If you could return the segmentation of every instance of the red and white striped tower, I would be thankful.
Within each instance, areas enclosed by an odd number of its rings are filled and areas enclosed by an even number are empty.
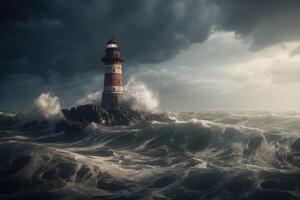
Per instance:
[[[105,52],[105,56],[101,58],[105,65],[105,70],[104,89],[102,95],[102,99],[101,106],[109,110],[114,109],[118,109],[124,92],[122,76],[122,64],[125,60],[121,57],[119,47],[119,42],[115,39],[112,36],[111,38],[107,43],[106,49]]]

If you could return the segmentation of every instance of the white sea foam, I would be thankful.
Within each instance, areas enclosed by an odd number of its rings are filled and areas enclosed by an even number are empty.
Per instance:
[[[101,95],[100,91],[96,91],[98,92],[92,92],[88,94],[84,97],[78,100],[76,103],[77,107],[78,105],[93,104],[99,104],[101,101]]]
[[[108,197],[115,196],[120,198],[127,194],[140,195],[139,191],[146,191],[145,195],[150,196],[155,192],[170,190],[178,191],[185,187],[189,187],[187,191],[197,195],[199,190],[203,191],[215,189],[228,192],[228,198],[246,193],[250,195],[259,193],[270,183],[276,183],[274,191],[287,192],[294,195],[295,187],[287,188],[286,185],[293,186],[300,181],[295,175],[299,170],[299,135],[290,134],[290,131],[299,130],[299,119],[295,120],[293,116],[278,123],[282,116],[274,117],[266,114],[239,116],[232,120],[232,114],[210,112],[200,113],[174,113],[168,112],[168,114],[175,116],[182,121],[178,123],[143,123],[133,126],[106,127],[92,122],[83,132],[82,137],[58,133],[49,135],[48,130],[39,130],[40,135],[34,134],[22,134],[22,129],[15,132],[10,130],[5,131],[0,146],[5,151],[3,155],[5,160],[12,160],[2,169],[12,171],[12,179],[19,179],[24,187],[12,187],[13,195],[22,196],[24,190],[28,190],[30,195],[35,195],[44,190],[54,191],[53,194],[66,194],[68,198],[73,193],[86,196],[90,198],[108,195]],[[224,181],[234,187],[244,184],[242,193],[224,187]],[[274,126],[270,128],[261,126],[261,120]],[[17,169],[10,169],[14,162],[21,166]],[[274,132],[275,125],[285,131]],[[213,181],[209,183],[202,181],[207,178]],[[174,197],[163,193],[163,197],[170,198]],[[137,192],[131,190],[132,185]],[[241,123],[241,121],[248,121],[248,123]],[[37,184],[43,181],[42,186]],[[267,200],[270,196],[264,196]],[[32,184],[28,184],[28,179]]]
[[[135,78],[131,77],[125,86],[124,99],[125,102],[130,105],[133,109],[141,111],[157,111],[159,106],[159,101],[156,94],[144,83],[141,81],[137,81]],[[76,105],[93,104],[99,104],[101,101],[101,93],[102,92],[98,91],[97,92],[93,92],[88,94],[84,97],[80,99],[76,102]]]
[[[156,94],[144,83],[140,81],[137,81],[135,78],[131,77],[125,87],[125,91],[124,100],[128,102],[131,106],[134,109],[144,111],[158,111],[159,101]]]
[[[9,117],[14,117],[18,114],[14,113],[0,112],[0,116]]]
[[[43,93],[38,97],[36,98],[31,108],[29,113],[26,114],[26,118],[31,120],[35,119],[42,120],[40,119],[54,120],[62,118],[63,116],[61,112],[61,108],[59,100],[59,98],[48,93]]]

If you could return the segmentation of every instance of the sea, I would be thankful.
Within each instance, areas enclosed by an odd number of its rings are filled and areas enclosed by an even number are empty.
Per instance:
[[[107,127],[94,123],[89,124],[84,130],[72,133],[54,132],[55,120],[37,120],[33,122],[24,122],[18,113],[0,113],[0,199],[26,199],[31,200],[70,199],[125,200],[133,199],[156,200],[209,200],[235,199],[258,200],[287,200],[300,199],[300,113],[294,112],[228,112],[214,111],[192,112],[170,112],[166,113],[175,121],[168,123],[164,123],[153,121],[144,121],[131,126],[125,126]]]

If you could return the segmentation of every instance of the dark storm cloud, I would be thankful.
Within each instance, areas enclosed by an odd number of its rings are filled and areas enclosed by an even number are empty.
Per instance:
[[[261,48],[281,41],[298,39],[300,30],[300,1],[284,0],[216,0],[212,1],[200,0],[188,0],[184,1],[178,0],[150,0],[146,1],[136,0],[123,1],[113,0],[41,0],[37,1],[31,0],[2,0],[0,4],[0,43],[0,54],[1,78],[9,74],[24,73],[46,76],[50,73],[57,73],[67,77],[78,73],[96,70],[101,70],[101,63],[100,58],[106,41],[110,35],[115,35],[121,42],[123,54],[129,63],[155,63],[170,59],[182,49],[193,43],[203,42],[210,35],[213,26],[223,30],[233,31],[243,36],[248,37],[253,40],[253,48]]]
[[[247,37],[252,41],[251,49],[257,50],[280,42],[298,40],[300,39],[300,1],[296,0],[224,0],[215,0],[219,10],[217,16],[216,22],[221,30],[232,31],[242,36]]]
[[[175,1],[171,0],[157,1],[148,1],[132,0],[128,1],[96,0],[85,1],[81,0],[41,0],[37,1],[23,0],[6,0],[1,2],[0,60],[2,77],[8,74],[21,73],[46,75],[50,72],[56,72],[66,76],[75,74],[79,72],[101,69],[100,55],[106,41],[110,35],[115,35],[121,42],[123,53],[127,60],[133,63],[151,63],[163,61],[178,53],[180,49],[192,43],[204,41],[209,35],[213,22],[213,11],[205,1],[192,0],[186,1]]]
[[[103,77],[96,74],[90,73],[81,73],[67,78],[59,76],[52,77],[46,79],[40,76],[24,74],[10,75],[6,78],[0,80],[0,97],[0,111],[28,110],[32,104],[33,100],[37,97],[42,93],[49,92],[59,97],[62,101],[63,106],[70,107],[68,106],[74,105],[76,101],[91,92],[99,91],[101,87],[100,85],[103,81]]]
[[[50,91],[71,102],[90,88],[101,88],[102,69],[101,54],[108,38],[113,34],[120,40],[122,53],[127,61],[124,69],[130,69],[135,70],[134,65],[159,63],[171,59],[183,49],[194,43],[203,43],[214,30],[233,31],[243,38],[250,41],[252,50],[258,50],[271,45],[286,41],[300,40],[300,0],[294,0],[0,0],[0,97],[0,108],[13,108],[17,100],[20,105],[29,105],[30,100],[41,92]],[[201,66],[205,66],[205,60],[217,60],[222,58],[210,57],[209,52],[206,59],[198,60],[197,53],[191,52],[190,60],[185,62]],[[300,52],[296,50],[290,56],[297,56]],[[179,81],[173,86],[180,89]],[[98,77],[99,81],[93,81],[91,77]],[[227,50],[220,46],[221,51]],[[178,90],[177,93],[183,92]]]

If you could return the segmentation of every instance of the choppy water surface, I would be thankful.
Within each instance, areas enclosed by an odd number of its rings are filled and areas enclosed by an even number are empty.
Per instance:
[[[214,112],[201,113],[168,113],[178,121],[169,124],[154,122],[147,122],[130,127],[117,127],[109,128],[93,124],[86,128],[82,134],[76,133],[69,135],[52,132],[53,125],[48,123],[35,124],[23,126],[15,116],[1,113],[0,122],[1,131],[0,136],[0,199],[7,199],[155,199],[281,199],[300,199],[300,113],[278,113],[274,114],[258,112],[240,113]]]

